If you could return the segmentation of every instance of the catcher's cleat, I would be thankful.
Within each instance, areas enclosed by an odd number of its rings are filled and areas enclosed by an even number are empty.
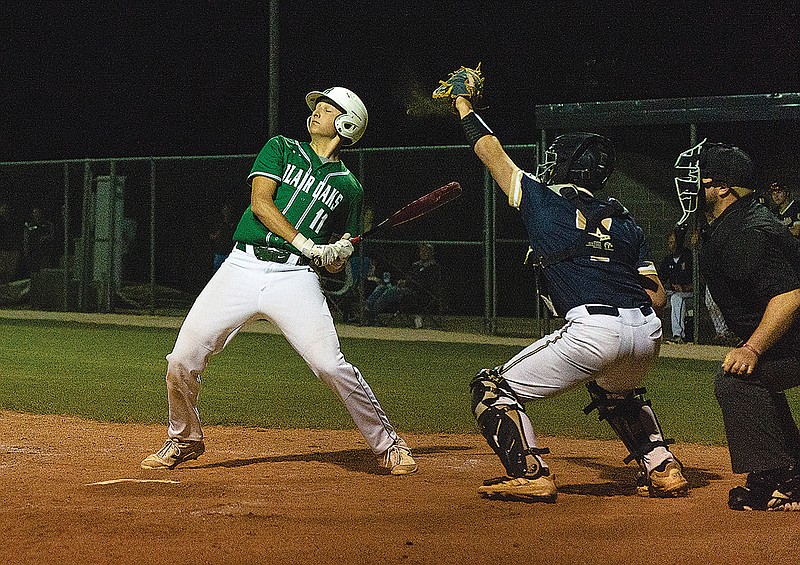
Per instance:
[[[380,466],[389,470],[392,475],[403,475],[412,474],[418,471],[418,466],[411,454],[411,450],[401,439],[387,450],[380,459]]]
[[[159,451],[148,456],[141,462],[141,468],[146,469],[173,469],[181,463],[190,460],[196,459],[205,452],[205,447],[203,441],[192,441],[182,442],[173,438],[168,438]]]
[[[688,482],[682,472],[682,464],[676,459],[666,461],[651,471],[647,475],[642,472],[637,476],[637,494],[644,497],[665,498],[669,498],[683,496],[688,493]]]
[[[478,492],[482,497],[491,499],[514,500],[529,502],[537,502],[556,503],[557,491],[554,476],[549,474],[549,470],[543,470],[548,474],[543,474],[535,478],[527,478],[523,477],[511,478],[507,476],[484,481],[483,486],[479,487]]]

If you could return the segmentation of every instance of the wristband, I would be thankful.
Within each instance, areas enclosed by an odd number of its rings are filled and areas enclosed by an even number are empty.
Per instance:
[[[754,347],[750,344],[746,342],[742,346],[742,348],[746,348],[747,349],[754,353],[757,357],[761,357],[761,353]]]
[[[298,232],[291,242],[294,247],[299,250],[301,254],[305,256],[310,258],[309,251],[314,246],[314,242],[304,236]]]
[[[478,140],[487,135],[493,135],[493,132],[483,120],[474,111],[469,113],[460,120],[461,125],[468,140],[473,148]]]

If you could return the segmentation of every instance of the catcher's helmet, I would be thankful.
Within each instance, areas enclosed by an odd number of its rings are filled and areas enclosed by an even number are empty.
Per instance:
[[[699,206],[704,207],[704,193],[701,189],[701,178],[710,178],[716,183],[730,187],[740,197],[752,192],[753,178],[753,161],[741,148],[720,143],[709,143],[705,139],[693,147],[686,150],[679,155],[675,164],[676,171],[675,184],[683,214],[677,225],[682,225]]]
[[[334,122],[335,129],[345,145],[354,145],[362,136],[366,129],[368,121],[367,109],[359,97],[349,89],[342,87],[331,87],[322,92],[318,91],[309,92],[305,98],[307,106],[313,111],[321,99],[330,103],[342,111],[341,115],[337,116]],[[306,125],[310,125],[310,116]]]
[[[612,142],[605,137],[594,133],[579,132],[566,134],[557,137],[545,153],[544,161],[537,168],[537,177],[546,185],[572,183],[594,192],[602,188],[613,171],[615,156],[614,148]]]

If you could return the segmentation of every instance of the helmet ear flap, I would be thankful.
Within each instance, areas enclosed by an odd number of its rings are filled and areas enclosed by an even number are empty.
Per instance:
[[[352,121],[352,119],[345,113],[336,117],[334,121],[334,126],[337,132],[343,140],[346,145],[351,145],[355,143],[354,138],[358,131],[358,125]]]

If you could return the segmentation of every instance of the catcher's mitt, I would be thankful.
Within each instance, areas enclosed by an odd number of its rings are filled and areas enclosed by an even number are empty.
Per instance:
[[[481,63],[479,63],[475,69],[462,66],[457,70],[451,73],[447,80],[440,80],[440,86],[433,91],[432,99],[448,100],[452,110],[456,114],[455,102],[458,97],[464,97],[470,100],[475,108],[479,107],[482,97],[484,78],[480,69]]]

